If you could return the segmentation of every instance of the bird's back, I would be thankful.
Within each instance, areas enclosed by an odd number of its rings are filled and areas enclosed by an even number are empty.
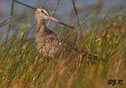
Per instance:
[[[41,54],[45,57],[47,56],[53,58],[54,58],[60,54],[64,56],[70,55],[74,56],[72,55],[80,54],[80,53],[84,55],[82,56],[86,56],[88,53],[82,50],[76,46],[76,45],[69,41],[67,41],[61,37],[60,37],[53,32],[49,30],[48,29],[45,24],[44,21],[45,19],[49,19],[54,21],[58,23],[60,23],[64,25],[69,26],[56,19],[51,16],[50,15],[47,9],[43,8],[37,8],[35,12],[35,16],[37,24],[37,32],[35,42],[36,40],[37,45],[36,45],[39,52]],[[90,53],[88,56],[92,56]]]
[[[83,54],[83,56],[86,56],[88,53],[79,48],[73,43],[67,40],[67,41],[63,38],[57,35],[53,32],[50,30],[46,30],[42,33],[38,32],[36,35],[37,50],[38,48],[40,55],[41,53],[44,57],[48,57],[46,56],[53,58],[54,58],[61,53],[64,53],[66,55],[73,55],[71,56],[79,54]],[[94,59],[94,63],[96,58],[96,57],[90,54],[88,55],[90,60],[92,58]]]
[[[53,57],[57,54],[62,50],[63,51],[67,51],[65,52],[71,53],[69,52],[77,53],[81,52],[81,49],[80,49],[72,43],[70,41],[66,41],[64,38],[60,37],[50,30],[46,30],[42,33],[39,33],[39,31],[36,35],[36,38],[37,48],[42,55],[43,53],[43,56],[46,56]]]

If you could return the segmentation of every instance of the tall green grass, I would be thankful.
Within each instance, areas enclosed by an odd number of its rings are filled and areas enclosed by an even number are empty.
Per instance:
[[[32,30],[26,25],[29,23],[13,23],[16,31],[11,35],[5,46],[4,38],[0,38],[0,88],[112,88],[110,87],[117,88],[122,88],[126,87],[126,85],[124,81],[126,81],[126,73],[125,69],[126,65],[126,59],[125,61],[126,55],[125,56],[126,50],[126,30],[125,32],[126,26],[126,20],[125,22],[126,17],[125,14],[118,15],[114,14],[113,14],[108,16],[103,20],[99,19],[97,23],[91,26],[86,29],[77,43],[79,47],[87,51],[98,55],[98,62],[95,64],[91,64],[90,62],[86,62],[76,63],[79,61],[78,56],[73,58],[75,58],[75,59],[69,63],[67,63],[66,58],[60,59],[52,59],[49,61],[45,58],[38,54],[38,52],[36,49],[35,44],[34,35],[29,37],[30,34]],[[114,86],[106,84],[109,79],[114,79],[118,80],[121,79],[123,80],[123,85],[115,84]],[[67,36],[71,41],[74,40],[75,36],[78,35],[78,31],[69,31],[69,34],[66,34]],[[61,28],[61,32],[58,33],[63,33],[64,28]],[[85,23],[82,23],[81,26],[85,25]]]

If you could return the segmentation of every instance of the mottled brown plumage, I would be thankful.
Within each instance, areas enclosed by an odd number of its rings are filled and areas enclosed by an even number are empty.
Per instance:
[[[35,40],[37,45],[36,46],[40,54],[42,54],[44,57],[48,57],[46,56],[53,58],[61,52],[67,52],[68,55],[71,54],[75,55],[76,54],[82,53],[84,56],[88,54],[89,53],[85,52],[69,41],[67,41],[61,37],[57,35],[53,32],[47,28],[44,22],[44,19],[50,19],[59,23],[61,21],[54,19],[56,18],[51,17],[47,9],[40,7],[42,8],[37,8],[35,12],[35,16],[37,23],[37,32]],[[91,57],[92,57],[92,55],[88,55]],[[93,58],[94,56],[96,60],[96,58],[94,55]]]

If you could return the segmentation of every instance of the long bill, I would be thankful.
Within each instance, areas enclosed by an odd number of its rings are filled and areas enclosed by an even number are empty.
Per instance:
[[[66,24],[56,19],[51,16],[48,16],[48,20],[49,19],[56,22],[68,27],[72,28],[73,30],[74,27]]]
[[[48,19],[52,20],[65,26],[69,27],[73,29],[74,27],[66,24],[56,19],[51,16],[48,16]],[[35,10],[36,8],[26,4],[17,0],[15,0],[13,1],[17,3],[25,6],[31,8]]]

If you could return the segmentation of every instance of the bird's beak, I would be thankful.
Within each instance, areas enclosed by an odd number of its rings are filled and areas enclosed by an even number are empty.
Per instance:
[[[62,22],[56,19],[51,16],[48,16],[48,20],[49,19],[56,22],[68,27],[73,28],[71,29],[75,28]]]
[[[48,20],[49,19],[58,23],[60,22],[60,21],[50,16],[48,16]]]

